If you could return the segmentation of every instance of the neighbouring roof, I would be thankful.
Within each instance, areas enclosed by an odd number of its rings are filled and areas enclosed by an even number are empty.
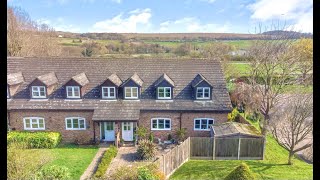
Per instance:
[[[153,85],[158,86],[161,82],[166,81],[171,85],[174,87],[174,82],[165,72],[157,81],[157,82]]]
[[[213,128],[215,138],[216,137],[228,136],[235,135],[244,135],[251,136],[262,137],[261,133],[253,126],[248,124],[239,123],[235,122],[228,122],[226,123],[214,125],[210,126]]]
[[[89,82],[89,81],[85,73],[81,73],[79,74],[78,74],[72,77],[73,80],[77,82],[80,86],[84,86],[88,84]]]
[[[199,84],[204,81],[207,82],[211,87],[212,85],[203,75],[199,73],[200,74],[196,74],[198,75],[193,79],[192,84],[191,82],[192,87],[195,87]]]
[[[16,72],[18,73],[12,73],[7,75],[7,84],[11,86],[12,85],[14,85],[19,84],[24,82],[24,78],[21,72]]]
[[[54,72],[53,72],[43,75],[37,77],[37,79],[43,83],[47,86],[50,86],[58,83],[58,80]]]
[[[123,86],[128,82],[131,80],[141,87],[143,83],[143,81],[139,76],[137,73],[134,73],[130,78],[125,81],[122,85]]]
[[[94,120],[113,120],[110,118],[116,118],[119,120],[138,117],[141,110],[180,110],[209,111],[214,112],[218,111],[227,112],[231,111],[231,103],[229,95],[226,88],[226,84],[219,61],[212,59],[183,59],[113,59],[91,58],[54,58],[50,57],[42,58],[29,57],[27,58],[7,58],[7,70],[9,74],[22,72],[25,80],[19,87],[17,92],[7,104],[7,110],[18,109],[53,109],[82,110],[90,110],[94,111]],[[135,72],[143,81],[141,88],[141,96],[140,100],[129,100],[117,99],[117,101],[101,101],[100,86],[106,79],[106,75],[115,73],[121,79],[130,79]],[[30,93],[28,86],[35,78],[49,72],[54,72],[58,80],[56,89],[49,97],[47,101],[34,101],[30,100]],[[89,77],[90,81],[86,80],[87,84],[84,90],[84,97],[80,100],[65,100],[65,84],[76,74],[80,72],[85,72],[86,79]],[[156,100],[153,85],[164,73],[169,75],[174,82],[175,87],[173,91],[173,101],[160,101]],[[196,75],[200,73],[212,84],[212,91],[210,91],[212,98],[210,101],[195,101],[193,98],[191,83]]]
[[[107,79],[111,81],[112,83],[119,87],[122,83],[122,81],[115,73],[111,75],[107,78]]]

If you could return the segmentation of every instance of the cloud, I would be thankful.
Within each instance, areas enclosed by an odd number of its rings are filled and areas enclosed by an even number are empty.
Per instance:
[[[119,4],[123,1],[121,0],[111,0],[112,2],[119,3]]]
[[[217,0],[201,0],[201,1],[209,3],[213,3]]]
[[[312,0],[280,0],[282,1],[276,0],[257,0],[256,2],[247,6],[252,12],[251,19],[262,21],[275,20],[273,19],[282,20],[291,20],[294,24],[294,26],[299,26],[304,25],[301,30],[309,33],[313,26],[312,19],[313,4]]]
[[[201,23],[198,18],[190,17],[187,17],[173,21],[166,21],[161,23],[160,26],[160,32],[169,32],[173,33],[188,32],[208,32],[223,33],[230,32],[230,23],[227,22],[221,25],[221,24],[206,23]]]
[[[151,25],[150,21],[151,15],[152,17],[151,10],[148,8],[144,9],[136,9],[126,14],[130,15],[127,17],[123,17],[123,12],[118,15],[112,18],[97,22],[94,24],[92,30],[89,31],[91,32],[116,32],[120,33],[131,32],[146,31],[145,26],[150,27]]]
[[[80,32],[81,30],[80,28],[72,24],[69,24],[65,22],[64,18],[60,17],[57,18],[52,20],[43,18],[37,20],[38,23],[45,24],[49,25],[49,26],[54,28],[57,31],[75,32]]]

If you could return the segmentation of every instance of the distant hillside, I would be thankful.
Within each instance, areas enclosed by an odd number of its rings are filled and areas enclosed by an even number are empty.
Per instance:
[[[303,33],[292,31],[284,31],[279,30],[275,31],[269,31],[262,33],[263,35],[278,36],[289,37],[293,39],[302,38],[302,37],[305,38],[313,38],[313,34],[311,33]]]

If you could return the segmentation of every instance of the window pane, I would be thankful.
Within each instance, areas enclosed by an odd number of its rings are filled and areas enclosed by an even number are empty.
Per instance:
[[[44,120],[43,119],[39,119],[39,128],[44,128]]]
[[[32,119],[32,123],[37,123],[37,119]]]
[[[80,96],[80,92],[79,87],[74,87],[74,95],[75,97],[79,97]]]
[[[152,120],[152,128],[157,128],[157,120]]]
[[[72,88],[71,87],[67,87],[67,96],[72,96]]]
[[[71,119],[67,119],[67,128],[72,128],[72,124]]]
[[[201,122],[201,129],[207,129],[207,120],[206,119],[202,119]]]
[[[202,88],[198,88],[197,91],[197,98],[202,98],[203,96],[203,89]]]
[[[137,88],[133,88],[132,91],[132,97],[137,97]]]
[[[125,88],[125,96],[127,97],[131,97],[131,89],[129,88]]]
[[[209,88],[205,88],[204,91],[204,97],[209,98]]]
[[[159,119],[158,122],[158,129],[164,129],[164,120],[163,119]]]
[[[37,91],[38,89],[38,87],[32,87],[32,91]]]
[[[80,123],[79,127],[81,128],[84,128],[85,127],[84,124],[84,120],[79,120],[79,125]]]
[[[30,119],[25,119],[26,127],[26,128],[30,128]]]
[[[165,97],[170,97],[171,95],[171,88],[166,88],[165,91]]]
[[[159,93],[163,93],[164,92],[164,88],[160,87],[159,86],[158,91]]]
[[[213,124],[213,120],[209,120],[208,124],[211,125]]]
[[[32,128],[38,128],[38,124],[32,124]]]
[[[129,123],[127,125],[127,130],[131,130],[131,127]]]
[[[115,95],[115,88],[110,88],[110,97],[114,97]]]
[[[195,120],[195,129],[200,129],[200,120]]]
[[[127,130],[127,127],[125,123],[123,126],[124,131],[125,130]]]
[[[73,128],[79,128],[78,119],[73,119]]]
[[[170,128],[170,120],[165,120],[165,128]]]

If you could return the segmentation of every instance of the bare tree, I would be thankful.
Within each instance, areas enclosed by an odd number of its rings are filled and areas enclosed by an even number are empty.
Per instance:
[[[57,36],[54,29],[45,24],[41,24],[31,20],[31,19],[27,12],[18,7],[8,7],[7,10],[7,55],[10,56],[56,56],[60,55],[61,51],[61,47],[58,43]]]
[[[290,96],[290,99],[288,99],[287,104],[281,105],[284,107],[278,107],[279,110],[274,113],[272,120],[270,124],[272,133],[277,141],[281,146],[285,148],[289,151],[288,164],[292,165],[292,158],[295,153],[308,148],[312,146],[313,141],[311,140],[300,147],[299,144],[303,141],[307,141],[309,136],[313,134],[313,102],[312,95],[303,95],[297,94],[299,95]]]

